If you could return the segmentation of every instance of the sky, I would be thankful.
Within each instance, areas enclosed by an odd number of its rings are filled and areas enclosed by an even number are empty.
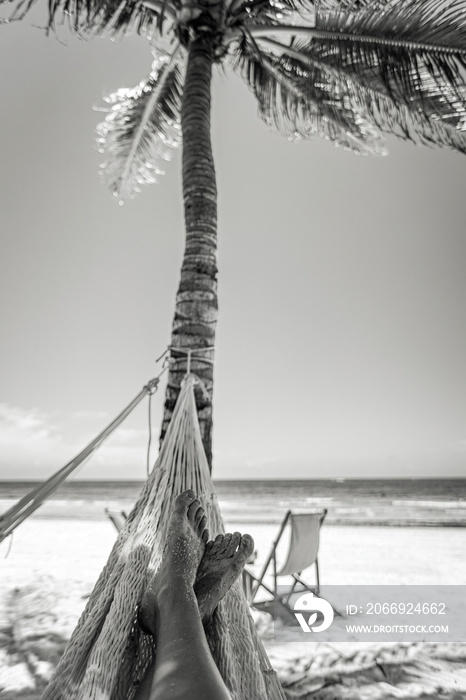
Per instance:
[[[258,117],[254,98],[235,74],[216,72],[213,85],[213,144],[219,187],[219,304],[214,399],[214,476],[220,478],[453,477],[466,474],[466,158],[452,152],[419,148],[390,139],[387,158],[358,157],[319,139],[294,144],[269,130]],[[36,27],[42,21],[34,15],[20,23],[0,26],[0,86],[2,94],[0,141],[0,479],[43,479],[76,455],[161,369],[154,361],[168,345],[183,246],[180,153],[176,153],[160,182],[121,208],[99,180],[99,157],[93,132],[102,115],[92,109],[112,90],[137,84],[150,70],[151,56],[146,40],[134,36],[117,43],[101,40],[79,41],[61,32],[59,42]],[[148,428],[146,400],[78,474],[81,479],[140,479],[145,477]],[[164,383],[153,399],[153,446],[151,460],[155,460]]]

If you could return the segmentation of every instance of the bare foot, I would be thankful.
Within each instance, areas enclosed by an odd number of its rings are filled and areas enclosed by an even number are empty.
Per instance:
[[[183,591],[192,591],[197,571],[205,550],[205,546],[209,536],[206,527],[206,518],[203,510],[193,491],[189,490],[177,496],[168,529],[166,545],[159,568],[145,593],[139,609],[139,621],[143,630],[155,635],[157,620],[157,610],[164,596]]]
[[[254,548],[254,541],[249,534],[241,535],[238,531],[232,534],[218,535],[214,541],[210,541],[206,544],[204,555],[197,571],[194,587],[200,613],[204,625],[209,622],[218,604],[234,583],[241,573]]]

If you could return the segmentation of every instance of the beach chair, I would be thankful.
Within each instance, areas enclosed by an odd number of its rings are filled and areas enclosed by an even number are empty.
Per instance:
[[[285,620],[296,622],[289,603],[291,596],[295,593],[306,591],[319,595],[320,583],[318,557],[320,529],[327,513],[327,509],[317,512],[299,513],[287,512],[281,524],[276,538],[260,572],[257,576],[248,568],[245,572],[243,578],[243,585],[248,602],[254,607],[271,612],[274,607],[276,612],[281,611]],[[291,535],[288,550],[283,564],[279,568],[277,561],[277,549],[286,529],[287,525],[291,525]],[[301,577],[302,572],[313,565],[315,566],[316,585],[311,585],[305,582]],[[286,588],[286,593],[279,592],[279,579],[286,576],[293,578],[291,586]],[[257,600],[261,591],[265,591],[273,598],[266,600]],[[271,569],[273,580],[271,587],[264,581]]]
[[[111,521],[114,525],[118,532],[122,531],[126,522],[128,516],[125,511],[121,510],[122,511],[112,510],[105,507],[105,512],[107,516]]]

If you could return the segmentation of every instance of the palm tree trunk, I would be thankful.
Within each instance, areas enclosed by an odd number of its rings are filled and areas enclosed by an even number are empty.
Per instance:
[[[217,236],[217,189],[210,133],[211,82],[213,55],[213,46],[210,32],[195,38],[190,47],[181,115],[183,140],[182,171],[186,242],[172,328],[171,355],[176,359],[169,371],[161,433],[161,441],[169,424],[179,391],[180,383],[188,367],[187,349],[191,349],[190,370],[201,379],[206,391],[201,390],[196,393],[196,402],[204,447],[210,467],[212,462],[212,406],[214,349],[217,314],[217,267],[216,258]]]

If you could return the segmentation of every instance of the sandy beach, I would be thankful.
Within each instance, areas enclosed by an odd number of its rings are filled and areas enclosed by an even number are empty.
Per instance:
[[[46,683],[115,541],[116,530],[104,516],[99,520],[33,517],[17,528],[12,541],[2,543],[0,550],[0,687],[2,698],[36,698]],[[256,614],[257,624],[274,665],[278,670],[290,697],[336,698],[393,697],[436,697],[429,689],[433,663],[442,675],[442,685],[446,693],[437,697],[458,699],[466,697],[466,644],[338,644],[299,644],[278,640],[263,614]],[[323,593],[326,585],[360,584],[464,584],[466,580],[465,528],[330,526],[322,528],[319,560]],[[276,526],[227,522],[228,529],[249,530],[255,539],[258,556],[255,566],[260,567],[276,531]],[[407,659],[415,663],[417,679],[406,679],[404,694],[400,694],[399,683],[391,684],[380,670],[385,662],[390,668],[405,667]],[[369,694],[353,695],[355,686],[354,674],[365,672],[364,686]],[[368,683],[375,669],[381,677]],[[331,685],[334,695],[326,694]],[[423,663],[425,679],[420,670]]]

